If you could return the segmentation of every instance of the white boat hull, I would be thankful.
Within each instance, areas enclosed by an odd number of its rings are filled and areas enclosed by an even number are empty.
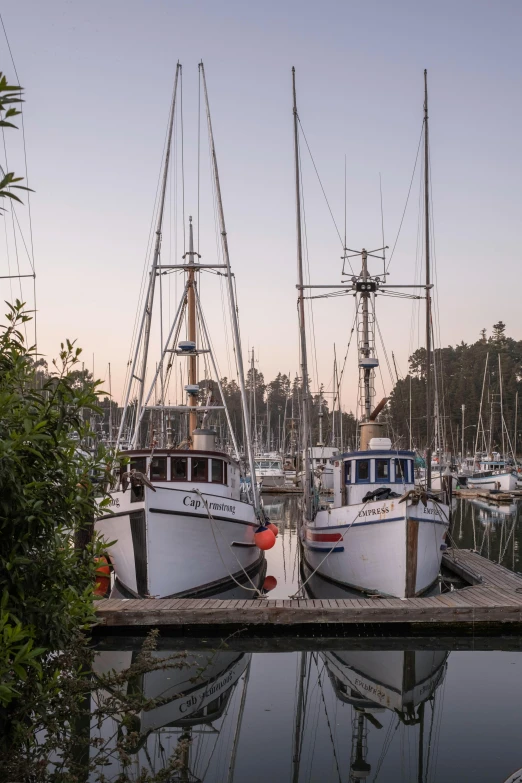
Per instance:
[[[467,486],[471,488],[491,490],[498,490],[506,492],[512,491],[517,488],[517,475],[508,471],[503,473],[495,474],[488,476],[470,476],[467,480]]]
[[[284,473],[282,474],[271,475],[265,474],[265,475],[261,472],[257,473],[260,483],[261,491],[265,488],[284,487],[286,482]]]
[[[97,520],[95,527],[107,542],[113,542],[109,550],[120,592],[129,592],[127,597],[148,595],[161,598],[192,594],[225,584],[233,577],[244,576],[244,570],[253,569],[262,561],[263,555],[253,542],[257,524],[253,507],[249,504],[221,496],[202,493],[214,520],[210,520],[202,497],[192,490],[167,488],[156,485],[156,492],[145,486],[144,502],[130,503],[130,493],[115,492],[112,496],[115,515]]]
[[[421,594],[430,588],[438,578],[448,524],[448,507],[429,499],[425,507],[422,502],[414,505],[408,500],[400,504],[396,498],[319,511],[313,523],[304,523],[302,534],[305,560],[310,567],[322,576],[335,582],[361,591],[402,598]]]

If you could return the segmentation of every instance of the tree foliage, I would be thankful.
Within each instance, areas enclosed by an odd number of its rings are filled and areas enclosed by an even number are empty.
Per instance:
[[[94,557],[101,553],[101,544],[95,540],[85,551],[77,551],[72,544],[76,531],[91,523],[97,510],[109,502],[105,495],[107,456],[101,448],[94,454],[85,450],[84,443],[91,433],[83,412],[99,410],[97,383],[78,384],[74,374],[81,351],[68,341],[62,345],[59,357],[45,382],[37,384],[34,350],[25,345],[21,327],[28,319],[18,301],[10,310],[0,336],[0,590],[4,645],[0,650],[0,674],[4,690],[0,695],[0,702],[7,703],[18,691],[14,681],[23,682],[35,656],[29,657],[36,646],[54,650],[65,646],[78,628],[88,627],[93,618]]]
[[[490,443],[492,448],[501,448],[502,440],[501,409],[503,413],[505,447],[509,452],[508,435],[513,446],[518,392],[521,387],[522,373],[522,342],[506,336],[506,325],[501,320],[494,325],[490,338],[483,329],[480,339],[468,346],[465,342],[434,351],[434,358],[442,435],[446,450],[456,453],[461,452],[462,405],[465,405],[465,450],[473,450],[478,425],[482,391],[484,386],[479,448],[483,445],[482,429],[484,428],[486,445]],[[412,439],[415,446],[422,449],[426,446],[426,351],[421,347],[409,359],[409,375],[404,379],[398,380],[392,393],[389,408],[390,434],[397,444],[407,445],[409,440],[408,427],[411,394]],[[520,443],[520,433],[516,437]]]

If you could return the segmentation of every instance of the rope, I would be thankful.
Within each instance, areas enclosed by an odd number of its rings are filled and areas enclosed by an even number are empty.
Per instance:
[[[254,592],[261,597],[263,594],[253,583],[249,575],[224,537],[221,531],[217,528],[218,531],[227,545],[247,579],[253,587],[251,588],[246,587],[236,580],[229,570],[224,561],[214,532],[214,525],[211,525],[212,532],[221,561],[225,569],[234,583],[243,589],[250,592]],[[215,523],[216,522],[211,513],[206,500],[200,490],[193,488],[193,491],[200,497],[203,502],[210,520]]]

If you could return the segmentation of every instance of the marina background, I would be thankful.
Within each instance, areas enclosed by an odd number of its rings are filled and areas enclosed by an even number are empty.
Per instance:
[[[382,177],[386,242],[393,246],[408,190],[421,124],[422,68],[430,71],[430,119],[438,294],[441,311],[441,345],[476,341],[481,329],[502,319],[513,337],[519,340],[518,297],[509,280],[519,259],[518,220],[522,175],[517,149],[522,107],[518,85],[520,4],[509,0],[496,4],[474,0],[428,4],[372,2],[361,5],[332,2],[213,3],[112,1],[87,4],[6,0],[2,11],[21,83],[26,87],[25,125],[32,199],[41,351],[51,359],[63,337],[78,338],[89,366],[94,353],[95,373],[104,379],[108,362],[112,363],[114,395],[120,396],[148,234],[167,117],[166,102],[178,57],[184,64],[186,187],[186,215],[195,213],[194,168],[196,157],[197,60],[203,54],[208,68],[234,270],[238,275],[238,292],[244,346],[255,346],[266,377],[297,370],[297,327],[295,313],[295,237],[290,88],[290,66],[295,65],[301,78],[300,116],[341,234],[344,208],[344,153],[347,157],[348,246],[380,245],[379,173]],[[341,247],[313,171],[303,154],[308,230],[311,277],[339,279]],[[317,342],[330,347],[318,355],[319,377],[330,376],[333,358],[330,345],[342,346],[352,314],[352,302],[316,303]],[[412,196],[391,268],[393,281],[404,282],[414,277],[418,208]],[[410,338],[411,310],[395,302],[383,302],[379,318],[396,326],[396,361],[403,375],[417,341]],[[201,246],[205,261],[210,261],[215,247],[210,203],[201,204]],[[11,169],[23,173],[22,153],[13,137],[8,139]],[[355,386],[345,385],[343,402],[348,411],[355,406]],[[15,80],[4,40],[5,69],[11,82]],[[217,345],[221,365],[226,365],[223,345]],[[10,299],[8,286],[2,280],[1,295]],[[221,317],[218,303],[209,318]]]

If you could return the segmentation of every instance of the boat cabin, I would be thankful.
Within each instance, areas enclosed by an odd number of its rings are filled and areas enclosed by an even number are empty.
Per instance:
[[[334,460],[334,507],[362,503],[365,496],[374,490],[384,487],[400,495],[414,487],[414,452],[403,450],[391,450],[391,440],[384,438],[374,438],[370,441],[368,450],[348,452],[340,455]]]
[[[332,464],[332,460],[339,456],[339,449],[332,447],[316,446],[308,449],[309,457],[311,460],[311,468],[314,472],[319,466],[324,465]]]
[[[199,485],[203,484],[205,492],[239,499],[240,491],[240,475],[239,466],[231,457],[221,452],[210,452],[206,451],[165,449],[151,451],[152,450],[134,450],[124,454],[130,461],[120,469],[120,481],[125,473],[135,470],[143,474],[151,483],[172,488],[186,489],[195,484]],[[143,487],[131,487],[132,502],[143,500]]]
[[[283,462],[281,457],[270,455],[255,456],[254,463],[256,472],[274,471],[283,472]]]
[[[497,459],[481,459],[478,464],[478,472],[482,475],[487,476],[497,474],[500,472],[509,472],[514,468],[504,460],[499,458]]]

